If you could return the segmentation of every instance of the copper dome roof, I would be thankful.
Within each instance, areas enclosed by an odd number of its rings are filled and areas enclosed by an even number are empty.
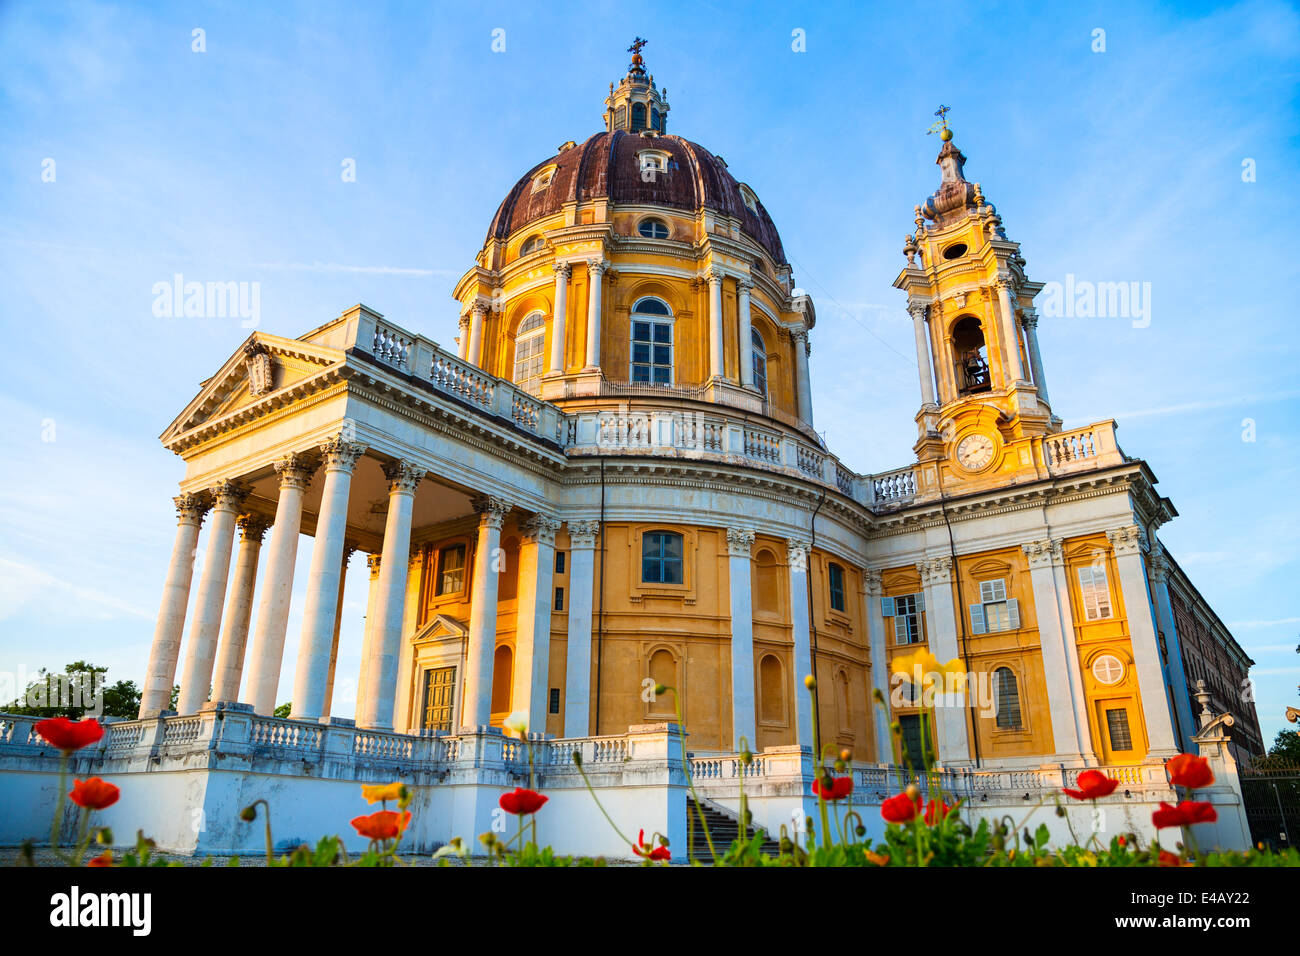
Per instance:
[[[740,220],[743,232],[762,247],[779,266],[787,264],[780,238],[769,215],[755,196],[756,213],[745,203],[740,185],[718,157],[700,145],[674,135],[645,136],[616,130],[595,134],[580,145],[571,147],[538,164],[520,179],[501,204],[488,231],[488,239],[504,239],[536,221],[558,214],[565,203],[590,201],[605,198],[616,204],[651,204],[691,212],[706,208]],[[670,155],[669,171],[657,173],[653,182],[643,180],[637,153],[650,148]],[[536,173],[553,163],[556,168],[549,186],[534,191],[532,185]]]

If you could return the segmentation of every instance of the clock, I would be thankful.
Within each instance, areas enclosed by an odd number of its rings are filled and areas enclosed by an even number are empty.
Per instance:
[[[973,433],[961,439],[956,448],[956,461],[964,469],[972,472],[981,470],[991,462],[995,451],[995,444],[993,439],[983,433]]]

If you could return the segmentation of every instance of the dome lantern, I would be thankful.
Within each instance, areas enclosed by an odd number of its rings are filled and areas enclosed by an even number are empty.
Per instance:
[[[653,77],[646,72],[644,59],[640,51],[648,42],[638,36],[627,50],[633,54],[627,73],[616,88],[611,82],[610,94],[605,100],[604,118],[607,132],[618,130],[635,133],[647,130],[661,134],[666,132],[666,117],[669,110],[666,91],[655,88]]]

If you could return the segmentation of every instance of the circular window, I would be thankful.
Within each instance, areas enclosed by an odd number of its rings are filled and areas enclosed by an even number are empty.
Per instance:
[[[1118,683],[1124,677],[1124,665],[1117,657],[1111,654],[1103,654],[1096,659],[1092,667],[1093,676],[1100,684],[1111,685]]]
[[[669,235],[669,230],[667,225],[662,220],[656,219],[645,219],[639,223],[638,230],[641,236],[653,239],[667,239]]]
[[[944,249],[942,253],[943,257],[947,260],[954,260],[966,254],[967,250],[966,244],[962,243],[956,243]]]

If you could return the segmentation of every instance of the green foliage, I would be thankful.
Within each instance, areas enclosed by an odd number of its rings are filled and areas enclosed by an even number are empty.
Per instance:
[[[79,660],[66,665],[61,673],[40,669],[38,679],[28,684],[22,697],[0,707],[4,712],[43,718],[63,716],[77,721],[87,715],[95,676],[108,674],[106,668]],[[133,719],[138,716],[142,692],[134,681],[122,680],[110,685],[106,681],[101,685],[102,709],[97,716]],[[81,687],[81,694],[74,696],[70,694],[70,686]]]
[[[272,716],[279,718],[289,718],[292,708],[292,702],[285,702],[275,708]]]
[[[1260,766],[1266,767],[1272,765],[1300,767],[1300,732],[1288,730],[1279,730],[1267,756],[1260,762]]]

